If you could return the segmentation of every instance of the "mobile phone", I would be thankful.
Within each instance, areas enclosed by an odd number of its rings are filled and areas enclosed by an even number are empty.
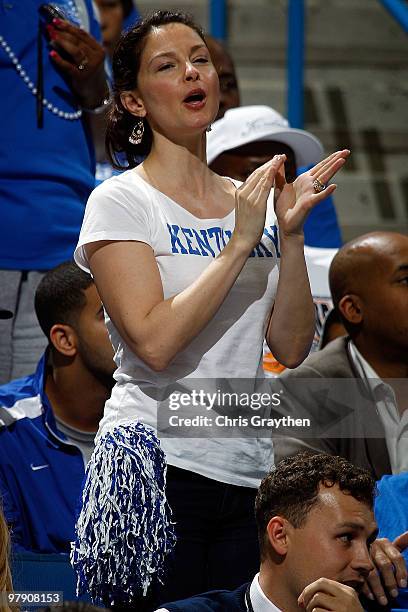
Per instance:
[[[63,20],[68,20],[66,15],[61,8],[53,4],[49,3],[41,4],[38,10],[40,17],[45,24],[52,24],[53,19],[57,18]]]
[[[58,19],[72,22],[67,16],[61,8],[54,4],[50,3],[41,4],[38,10],[41,20],[44,26],[49,25],[52,25],[53,20],[57,18]],[[69,62],[74,63],[72,56],[70,55],[63,49],[54,44],[50,39],[49,35],[45,27],[43,29],[43,30],[48,41],[51,47],[55,49],[62,58]]]

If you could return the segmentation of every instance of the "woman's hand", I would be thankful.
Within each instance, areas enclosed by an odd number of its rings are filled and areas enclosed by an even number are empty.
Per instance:
[[[303,227],[306,219],[311,210],[320,202],[334,192],[336,185],[331,183],[322,192],[316,192],[312,183],[317,179],[324,185],[333,177],[344,164],[350,152],[346,149],[332,154],[320,162],[308,171],[302,174],[291,184],[286,183],[283,165],[276,174],[275,187],[275,209],[280,230],[281,237],[303,236]]]
[[[65,20],[54,19],[52,25],[47,26],[47,30],[54,47],[50,54],[53,61],[69,79],[73,90],[77,95],[82,105],[86,108],[93,108],[99,106],[104,98],[109,95],[104,66],[105,53],[103,47],[87,32]],[[55,49],[60,49],[68,53],[72,60],[63,59]]]
[[[260,241],[264,230],[267,202],[272,187],[279,173],[284,172],[285,155],[276,155],[269,161],[255,170],[241,186],[236,190],[235,199],[235,227],[233,235],[235,241],[239,240],[247,249],[252,250]]]

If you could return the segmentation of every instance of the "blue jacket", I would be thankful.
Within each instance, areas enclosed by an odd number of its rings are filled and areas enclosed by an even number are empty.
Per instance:
[[[402,473],[391,475],[384,475],[377,483],[377,494],[374,501],[374,509],[375,517],[379,530],[379,538],[385,537],[392,541],[398,536],[408,530],[408,472],[400,472]],[[408,566],[408,547],[402,552]],[[407,599],[408,597],[408,588],[407,590]]]
[[[245,612],[247,608],[245,604],[245,593],[250,584],[250,582],[242,585],[234,591],[220,590],[212,591],[171,603],[162,604],[161,608],[170,612],[225,612]]]
[[[70,543],[74,538],[74,522],[85,471],[84,459],[79,448],[70,442],[58,431],[49,401],[44,392],[44,379],[46,360],[46,353],[40,361],[34,374],[11,382],[0,387],[0,495],[6,519],[12,530],[12,540],[16,549],[43,553],[70,552]]]

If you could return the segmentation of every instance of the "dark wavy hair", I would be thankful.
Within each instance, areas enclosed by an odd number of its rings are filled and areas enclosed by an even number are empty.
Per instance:
[[[311,509],[319,502],[319,489],[321,485],[329,487],[338,485],[339,489],[365,504],[372,509],[374,501],[375,489],[375,481],[367,470],[357,467],[344,458],[320,453],[303,452],[293,456],[284,458],[262,481],[258,491],[255,503],[255,513],[261,554],[261,558],[265,558],[267,548],[266,529],[271,518],[275,516],[281,516],[287,519],[296,529],[303,526]]]
[[[144,132],[142,143],[138,145],[132,145],[128,140],[137,118],[126,110],[121,101],[120,94],[137,88],[137,80],[140,67],[141,56],[148,37],[154,28],[174,23],[184,24],[194,30],[205,41],[203,31],[193,20],[191,16],[185,13],[166,10],[158,10],[139,22],[133,27],[123,34],[114,51],[112,63],[113,79],[113,103],[108,119],[105,143],[108,158],[114,167],[121,170],[134,167],[150,152],[152,141],[152,133],[147,121],[143,118]],[[123,153],[127,161],[127,166],[123,160]]]

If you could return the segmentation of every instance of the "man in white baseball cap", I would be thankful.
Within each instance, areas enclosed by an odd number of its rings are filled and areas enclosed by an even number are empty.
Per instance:
[[[286,154],[285,170],[287,182],[292,182],[297,177],[297,167],[315,165],[323,156],[323,147],[320,141],[307,131],[290,127],[287,120],[275,110],[268,106],[260,105],[235,107],[226,111],[224,117],[215,122],[207,136],[207,160],[211,169],[218,174],[243,181],[257,168],[268,161],[276,154]],[[328,271],[330,263],[336,252],[337,248],[316,248],[305,246],[305,255],[316,312],[316,331],[312,350],[316,350],[319,345],[321,328],[327,312],[333,307],[328,284]],[[276,360],[265,345],[264,358],[264,369],[267,376],[278,376],[284,368]],[[307,243],[305,230],[305,242]]]
[[[227,110],[224,116],[213,124],[212,129],[207,138],[207,158],[209,166],[219,174],[244,181],[252,171],[270,159],[276,154],[286,154],[287,158],[285,165],[287,180],[291,182],[296,178],[296,167],[315,165],[323,157],[323,147],[320,141],[313,135],[306,131],[290,127],[287,120],[275,110],[270,107],[262,105],[253,105],[234,108]]]

